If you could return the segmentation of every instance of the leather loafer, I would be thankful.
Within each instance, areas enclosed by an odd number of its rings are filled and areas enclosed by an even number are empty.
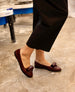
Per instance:
[[[36,61],[35,62],[35,68],[45,69],[50,71],[57,72],[61,71],[61,68],[58,66],[57,66],[56,62],[54,62],[49,66],[43,65],[39,63]]]
[[[14,54],[19,64],[22,71],[26,76],[31,77],[33,76],[33,68],[35,68],[31,65],[27,68],[24,67],[21,59],[20,53],[20,49],[19,49],[15,51]]]

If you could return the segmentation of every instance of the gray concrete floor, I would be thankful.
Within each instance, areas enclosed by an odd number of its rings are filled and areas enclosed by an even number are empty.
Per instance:
[[[14,50],[15,50],[24,46],[32,31],[32,15],[26,15],[28,16],[18,17],[17,16],[16,22],[14,27],[15,27],[16,43],[11,43],[10,36],[8,25],[7,28],[3,28],[3,26],[0,26],[0,92],[74,92],[75,90],[75,18],[68,18],[60,33],[57,38],[50,52],[45,52],[45,56],[48,61],[52,63],[53,61],[57,62],[60,67],[62,68],[62,72],[58,73],[54,73],[46,70],[34,69],[34,74],[33,78],[28,78],[22,73],[20,69],[17,61],[14,56]],[[31,57],[31,64],[34,65],[35,55],[35,51],[34,51]]]

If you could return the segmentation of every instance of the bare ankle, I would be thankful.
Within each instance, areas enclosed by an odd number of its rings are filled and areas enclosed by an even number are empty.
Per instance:
[[[45,61],[45,59],[37,59],[34,61],[41,62]]]
[[[28,53],[21,49],[21,53],[20,54],[25,57],[30,58],[30,55]]]
[[[30,57],[34,49],[31,48],[26,45],[24,46],[26,47],[21,48],[21,53],[23,56]]]

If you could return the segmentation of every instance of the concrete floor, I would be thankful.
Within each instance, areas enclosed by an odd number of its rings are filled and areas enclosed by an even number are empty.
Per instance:
[[[45,52],[45,56],[48,61],[52,63],[53,61],[57,62],[60,67],[62,68],[62,72],[58,73],[54,73],[46,70],[34,69],[34,74],[33,78],[29,78],[24,75],[21,71],[19,67],[18,63],[14,56],[13,52],[18,48],[22,48],[20,47],[24,46],[32,31],[32,15],[27,15],[29,16],[18,17],[16,20],[15,26],[16,41],[17,39],[16,43],[11,43],[10,36],[8,25],[7,28],[3,28],[3,26],[0,26],[0,92],[74,92],[75,90],[75,18],[68,18],[65,24],[57,38],[50,52]],[[34,65],[35,55],[35,51],[34,51],[31,57],[31,64]]]

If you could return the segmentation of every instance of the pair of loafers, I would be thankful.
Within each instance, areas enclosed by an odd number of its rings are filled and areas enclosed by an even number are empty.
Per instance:
[[[24,67],[21,59],[20,53],[20,49],[19,49],[15,51],[14,54],[19,64],[22,71],[26,76],[31,78],[33,75],[33,71],[34,67],[31,65],[27,68]],[[44,69],[55,72],[57,72],[61,71],[61,68],[58,66],[57,65],[55,62],[50,65],[52,66],[48,66],[40,64],[36,61],[35,62],[35,68]]]

